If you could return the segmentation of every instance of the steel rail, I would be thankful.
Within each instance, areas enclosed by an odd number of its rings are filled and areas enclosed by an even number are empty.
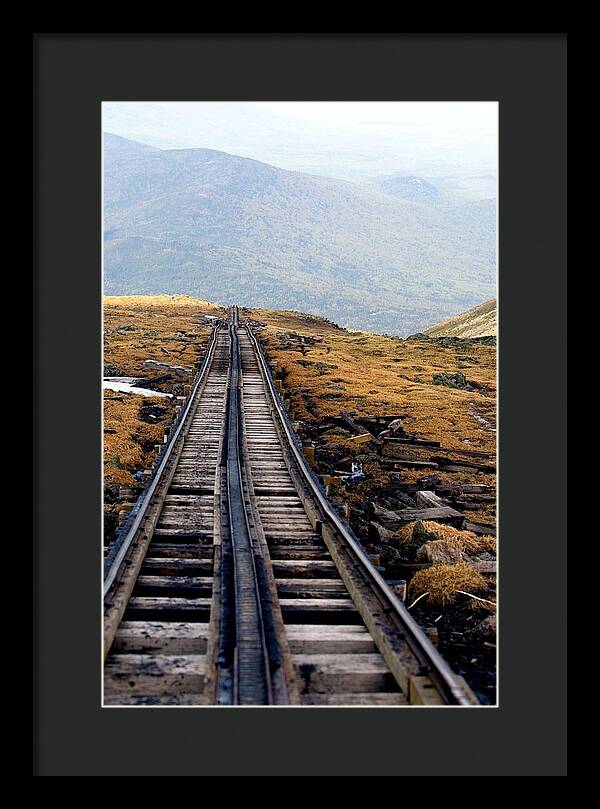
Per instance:
[[[144,519],[178,439],[194,408],[196,396],[204,381],[213,358],[218,334],[222,326],[219,322],[213,328],[210,341],[200,370],[190,394],[186,405],[180,416],[178,425],[170,437],[162,456],[161,461],[153,477],[146,490],[141,496],[141,500],[135,517],[125,536],[118,541],[119,545],[118,550],[105,573],[103,588],[103,597],[105,598],[115,583],[121,570],[123,563]]]
[[[279,648],[268,628],[273,623],[269,612],[270,604],[264,593],[265,583],[257,568],[261,560],[256,558],[257,552],[253,542],[246,501],[242,471],[243,461],[243,425],[241,395],[241,360],[237,333],[238,323],[237,307],[232,307],[230,319],[230,363],[226,447],[226,485],[228,524],[228,538],[233,564],[233,594],[235,601],[235,638],[229,636],[229,643],[234,642],[233,659],[233,687],[231,693],[226,686],[221,691],[222,698],[229,692],[234,704],[245,705],[265,705],[281,703],[282,692]],[[225,652],[222,641],[221,648]]]
[[[231,326],[231,370],[229,396],[227,451],[227,503],[229,519],[229,531],[233,554],[233,571],[235,599],[236,629],[234,663],[234,703],[239,704],[270,704],[272,697],[268,673],[269,669],[264,638],[264,625],[258,590],[252,543],[245,504],[240,461],[240,369],[239,346],[236,332],[237,314],[234,308]]]
[[[325,495],[303,453],[299,450],[296,437],[275,387],[263,349],[251,328],[247,325],[247,331],[258,357],[262,375],[270,394],[288,444],[305,481],[322,510],[337,530],[355,556],[377,592],[379,598],[388,604],[405,634],[407,642],[421,665],[437,686],[447,704],[472,705],[473,701],[464,687],[457,679],[454,673],[435,648],[411,615],[367,557],[364,550],[350,528],[340,518]]]

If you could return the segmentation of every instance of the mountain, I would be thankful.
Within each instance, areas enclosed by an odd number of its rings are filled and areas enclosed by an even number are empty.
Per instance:
[[[428,205],[454,205],[483,200],[489,201],[496,196],[496,179],[494,175],[474,176],[437,176],[431,177],[417,176],[398,172],[391,174],[384,174],[376,176],[370,178],[370,183],[385,193],[410,201]]]
[[[429,204],[438,202],[442,200],[442,196],[439,190],[436,186],[424,179],[416,176],[408,175],[394,174],[375,179],[375,184],[384,192],[403,199],[418,203]]]
[[[104,135],[104,156],[108,161],[129,158],[134,158],[138,156],[148,155],[150,153],[158,153],[160,149],[146,144],[137,142],[114,134]]]
[[[355,183],[280,169],[262,162],[211,149],[162,150],[106,134],[104,161],[104,253],[105,293],[110,294],[180,293],[249,306],[295,309],[323,315],[341,324],[402,336],[423,329],[427,324],[455,314],[495,292],[495,199],[441,207],[420,205]]]
[[[438,337],[443,336],[451,336],[469,338],[488,336],[495,336],[497,332],[496,300],[492,299],[481,304],[460,315],[449,319],[424,331],[427,335]]]

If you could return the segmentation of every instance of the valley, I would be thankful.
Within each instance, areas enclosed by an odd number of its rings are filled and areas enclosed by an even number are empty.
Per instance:
[[[298,310],[328,317],[341,325],[405,337],[465,310],[494,293],[496,272],[496,199],[467,200],[437,191],[431,183],[393,180],[393,187],[363,184],[281,169],[269,164],[211,149],[158,149],[106,133],[104,143],[104,248],[105,292],[110,295],[184,293],[232,304],[242,300],[248,306]]]

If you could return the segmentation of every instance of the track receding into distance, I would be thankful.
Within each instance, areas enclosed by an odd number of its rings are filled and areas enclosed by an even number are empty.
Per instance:
[[[371,563],[351,530],[338,516],[305,459],[273,384],[268,362],[248,324],[240,323],[235,306],[227,323],[220,321],[214,328],[202,368],[149,483],[115,545],[106,550],[104,594],[104,705],[297,705],[316,706],[393,705],[471,705],[477,702],[463,680],[454,674]]]

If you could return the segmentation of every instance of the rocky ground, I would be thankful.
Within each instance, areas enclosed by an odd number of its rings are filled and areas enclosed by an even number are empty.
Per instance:
[[[496,500],[496,361],[495,338],[466,339],[420,335],[404,339],[342,329],[322,318],[291,312],[243,309],[240,315],[253,321],[268,355],[309,460],[369,554],[456,671],[464,676],[484,705],[495,702]],[[220,306],[186,296],[106,297],[104,324],[104,377],[136,378],[138,385],[171,394],[171,398],[151,398],[104,391],[105,539],[108,543],[142,487],[167,427],[174,418],[177,398],[186,394],[196,362],[200,361],[213,318],[226,313]],[[171,372],[155,363],[181,369]]]
[[[104,298],[104,378],[134,378],[138,386],[171,396],[148,397],[105,390],[103,431],[104,445],[104,525],[105,543],[109,544],[119,524],[125,518],[126,504],[133,502],[144,484],[144,471],[151,468],[166,430],[175,417],[177,397],[187,394],[194,370],[194,364],[201,359],[212,323],[211,318],[221,316],[225,310],[209,302],[187,296],[116,296]]]

